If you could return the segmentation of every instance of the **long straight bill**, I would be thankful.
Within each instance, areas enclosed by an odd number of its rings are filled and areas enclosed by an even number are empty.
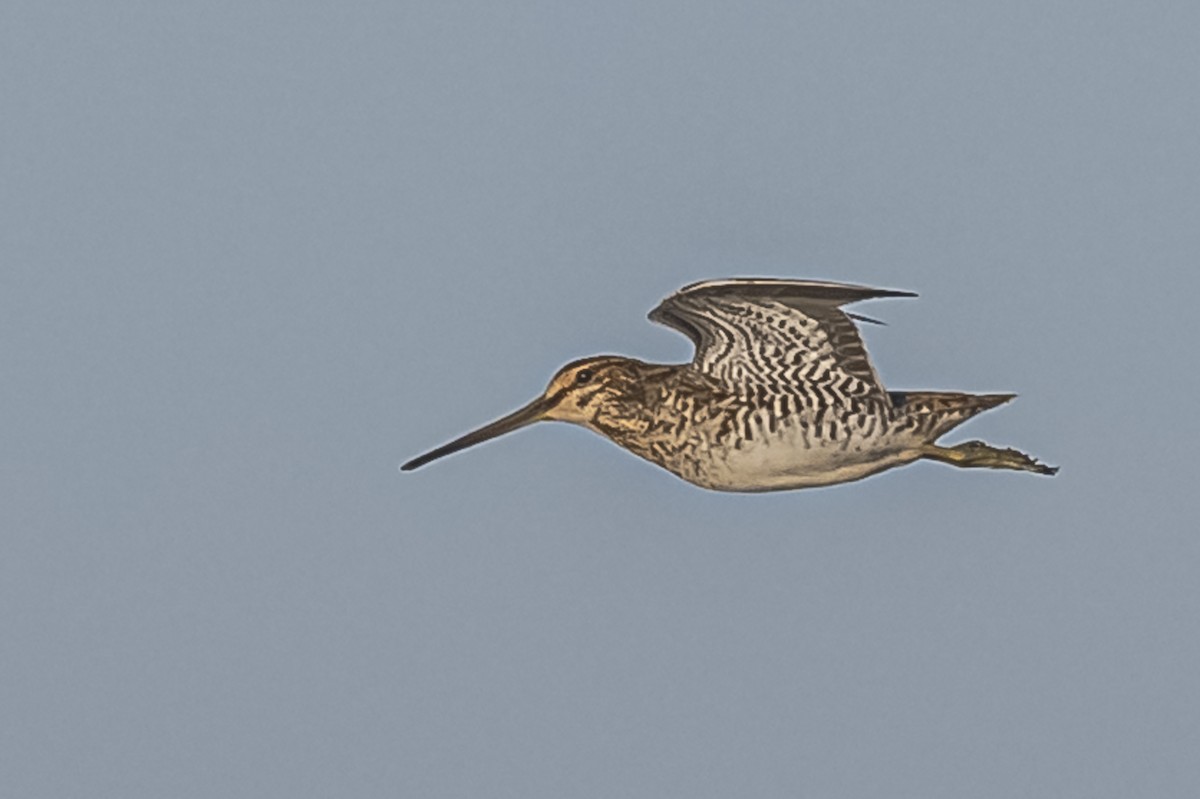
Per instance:
[[[407,462],[400,467],[402,471],[410,471],[435,460],[516,430],[540,420],[554,405],[552,400],[542,397],[506,416]]]

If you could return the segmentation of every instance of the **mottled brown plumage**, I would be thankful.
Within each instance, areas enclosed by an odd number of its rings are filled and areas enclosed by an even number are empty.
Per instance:
[[[889,392],[881,385],[851,318],[840,306],[859,299],[914,295],[825,282],[754,279],[709,282],[686,287],[651,312],[650,318],[680,329],[696,343],[696,356],[690,364],[651,364],[619,356],[600,356],[574,361],[558,371],[541,397],[514,413],[403,465],[410,469],[539,420],[557,420],[581,425],[698,486],[717,490],[760,491],[815,486],[850,481],[925,457],[958,466],[1010,469],[1052,474],[1056,471],[1019,452],[973,442],[951,448],[937,446],[936,439],[976,414],[1013,399],[1013,394],[978,395],[947,392]]]

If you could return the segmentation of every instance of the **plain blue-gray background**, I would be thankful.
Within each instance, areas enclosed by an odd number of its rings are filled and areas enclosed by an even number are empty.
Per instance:
[[[1200,234],[1200,12],[1193,2],[365,3],[9,3],[0,14],[0,794],[7,797],[1192,797],[1200,795],[1200,603],[1195,352]],[[952,435],[1021,447],[1063,468],[1057,479],[922,464],[835,489],[752,496],[704,493],[579,429],[547,423],[407,475],[397,464],[532,398],[562,362],[603,351],[677,362],[691,357],[686,339],[645,322],[644,312],[684,282],[733,275],[810,276],[919,291],[922,298],[859,305],[890,325],[865,332],[879,371],[892,389],[1017,390],[1022,398]]]

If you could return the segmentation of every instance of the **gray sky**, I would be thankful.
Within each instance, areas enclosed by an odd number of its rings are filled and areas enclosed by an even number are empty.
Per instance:
[[[0,795],[18,797],[1055,797],[1193,797],[1200,794],[1200,574],[1194,401],[1200,247],[1200,13],[1195,3],[420,3],[14,3],[0,13],[0,480]],[[561,363],[604,351],[675,362],[691,357],[687,340],[643,318],[662,297],[689,281],[734,275],[807,276],[919,291],[921,297],[858,306],[890,323],[865,335],[889,388],[1019,391],[1021,398],[952,435],[1023,448],[1063,469],[1057,479],[917,465],[844,487],[758,496],[706,494],[576,428],[545,424],[405,475],[397,464],[533,397]]]

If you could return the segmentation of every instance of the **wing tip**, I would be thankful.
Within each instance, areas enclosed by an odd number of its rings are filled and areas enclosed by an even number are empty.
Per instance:
[[[894,289],[884,289],[832,281],[779,278],[746,277],[702,280],[685,285],[674,293],[672,297],[732,289],[759,289],[765,293],[772,293],[790,289],[806,290],[813,299],[827,299],[848,302],[865,299],[882,298],[915,298],[919,296],[916,292]]]

